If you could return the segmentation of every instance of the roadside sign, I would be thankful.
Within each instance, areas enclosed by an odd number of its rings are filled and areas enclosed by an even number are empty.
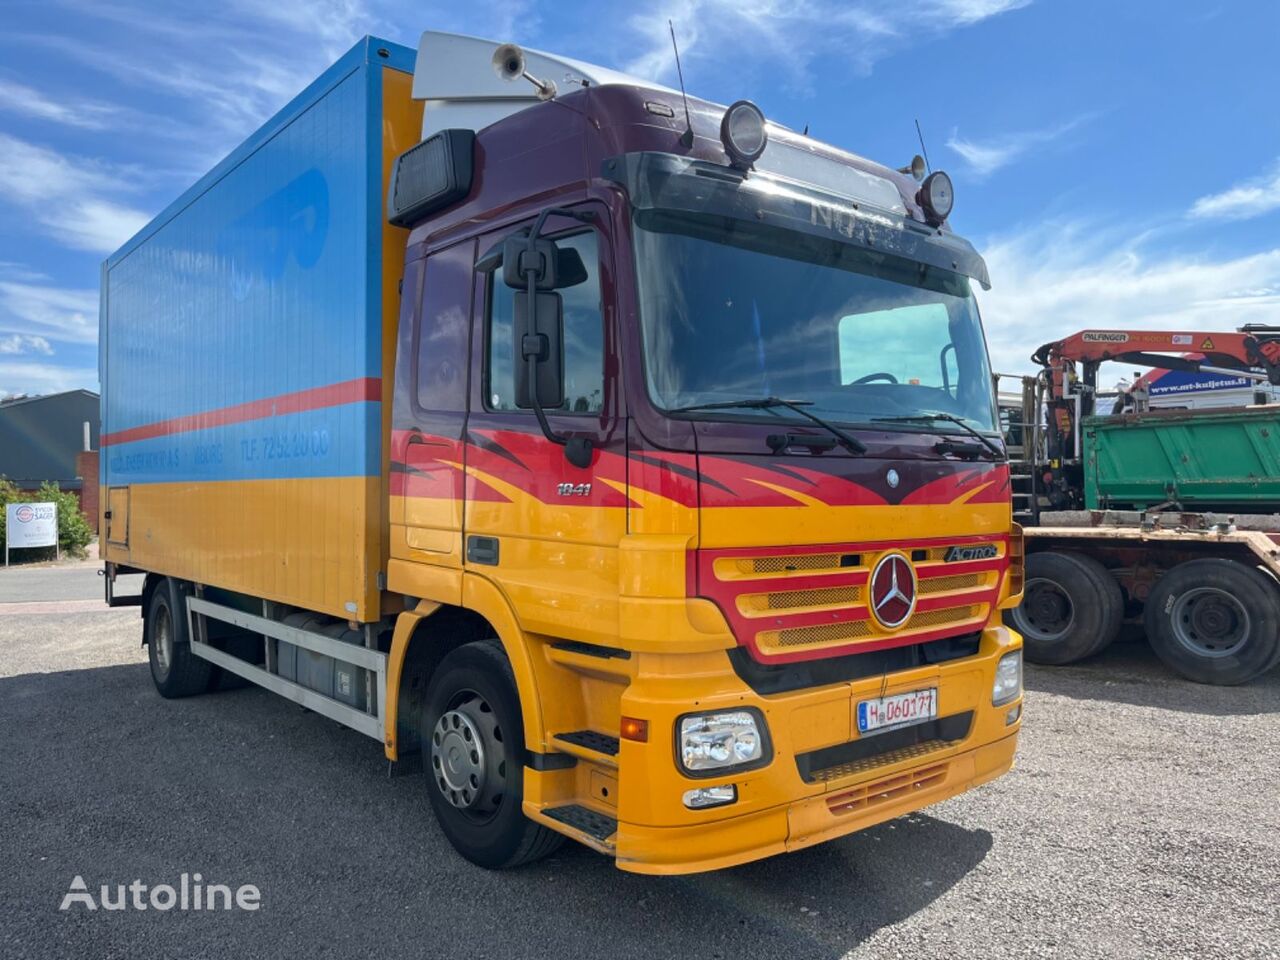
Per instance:
[[[6,505],[6,548],[5,565],[9,566],[9,553],[11,549],[22,549],[54,546],[59,556],[57,528],[57,505],[53,503],[31,503],[19,502]]]

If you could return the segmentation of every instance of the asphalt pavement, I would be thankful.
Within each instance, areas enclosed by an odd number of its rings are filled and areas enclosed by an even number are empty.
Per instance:
[[[1242,688],[1206,688],[1177,679],[1140,643],[1122,644],[1076,667],[1028,670],[1025,722],[1016,770],[1000,780],[923,812],[826,845],[717,873],[676,879],[622,874],[605,858],[570,844],[545,862],[504,874],[481,871],[455,856],[432,820],[420,775],[390,777],[378,744],[254,687],[168,702],[151,687],[136,608],[106,610],[95,571],[0,572],[0,957],[325,957],[608,958],[1071,957],[1277,957],[1280,945],[1280,671]],[[262,893],[254,912],[58,910],[76,875],[95,893],[102,884],[177,884],[183,872],[233,887],[253,883]]]

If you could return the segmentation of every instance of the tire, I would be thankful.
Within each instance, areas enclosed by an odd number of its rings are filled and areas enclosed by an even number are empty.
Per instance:
[[[1113,578],[1095,560],[1070,553],[1044,552],[1027,555],[1024,599],[1020,606],[1006,614],[1006,623],[1022,634],[1026,660],[1037,664],[1061,665],[1073,662],[1094,654],[1113,641],[1118,632],[1123,614],[1123,596]]]
[[[1280,658],[1280,591],[1274,581],[1259,571],[1236,561],[1223,559],[1199,559],[1179,564],[1160,578],[1147,599],[1144,617],[1148,640],[1160,659],[1175,672],[1192,681],[1220,685],[1242,684],[1269,670]]]
[[[1097,599],[1102,615],[1102,622],[1095,645],[1086,656],[1096,655],[1111,645],[1119,635],[1125,615],[1125,597],[1117,581],[1102,563],[1090,556],[1073,552],[1068,552],[1063,554],[1081,565],[1094,581],[1097,592]]]
[[[445,656],[431,677],[421,713],[420,731],[429,800],[442,830],[455,849],[466,859],[486,869],[505,869],[538,860],[557,849],[564,837],[526,818],[522,812],[524,748],[522,713],[511,665],[499,642],[494,639],[462,645]]]
[[[186,697],[205,692],[209,688],[213,671],[212,663],[194,655],[190,649],[184,598],[173,580],[165,578],[152,591],[148,611],[147,627],[148,653],[152,678],[158,692],[164,697],[170,699]]]

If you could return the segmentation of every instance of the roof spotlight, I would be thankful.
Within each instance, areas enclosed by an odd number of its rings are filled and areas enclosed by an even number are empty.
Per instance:
[[[950,178],[945,172],[937,171],[925,178],[917,195],[918,201],[923,208],[928,222],[933,226],[940,226],[952,212],[954,200],[953,184]]]
[[[750,169],[763,153],[767,143],[767,136],[764,114],[755,104],[747,100],[739,100],[731,105],[724,114],[721,125],[721,139],[733,165],[741,169]]]

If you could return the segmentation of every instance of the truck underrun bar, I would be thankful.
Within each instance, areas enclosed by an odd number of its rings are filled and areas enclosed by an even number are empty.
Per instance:
[[[187,597],[190,647],[193,653],[226,670],[381,742],[384,738],[386,693],[386,654],[345,643],[324,635],[290,626],[198,597]],[[206,642],[203,621],[205,617],[222,621],[370,671],[376,675],[372,714],[361,711],[218,649]]]

